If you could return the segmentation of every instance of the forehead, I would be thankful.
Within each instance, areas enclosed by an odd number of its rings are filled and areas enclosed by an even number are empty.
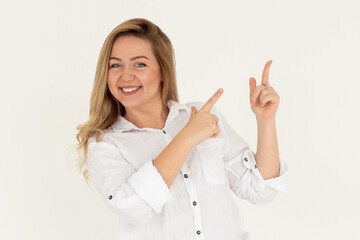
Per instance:
[[[140,55],[145,55],[148,57],[154,58],[154,57],[151,44],[146,40],[138,37],[132,36],[122,36],[120,37],[119,37],[115,40],[112,48],[111,55],[113,57],[125,58],[129,58]]]

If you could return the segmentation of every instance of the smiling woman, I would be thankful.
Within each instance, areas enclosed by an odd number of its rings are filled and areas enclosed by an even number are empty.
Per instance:
[[[213,106],[224,92],[221,88],[206,102],[179,103],[176,83],[173,48],[169,39],[156,25],[146,19],[131,19],[116,27],[108,36],[100,53],[91,97],[89,121],[77,127],[79,131],[77,135],[80,158],[79,165],[83,172],[86,181],[91,180],[109,206],[119,217],[119,239],[147,239],[151,240],[174,239],[224,239],[231,240],[248,239],[249,235],[241,229],[241,215],[231,193],[255,204],[265,203],[273,200],[278,192],[285,189],[283,176],[286,171],[286,165],[279,158],[275,126],[275,114],[280,98],[269,84],[269,70],[271,61],[265,65],[261,86],[256,86],[256,79],[249,79],[251,107],[257,118],[258,126],[258,148],[256,156],[245,140],[240,137],[227,122],[220,110]]]

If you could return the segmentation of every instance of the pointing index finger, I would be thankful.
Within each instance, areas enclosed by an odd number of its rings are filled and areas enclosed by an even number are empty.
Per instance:
[[[203,111],[210,112],[210,111],[214,105],[220,97],[222,95],[223,91],[223,89],[221,88],[207,101],[199,111]]]

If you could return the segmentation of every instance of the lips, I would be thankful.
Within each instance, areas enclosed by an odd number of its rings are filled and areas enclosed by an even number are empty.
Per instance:
[[[125,87],[119,87],[124,95],[130,95],[134,94],[143,87],[141,86],[130,86],[132,87],[127,86]],[[123,88],[127,89],[126,92]]]
[[[141,86],[137,87],[131,88],[123,88],[121,89],[125,92],[130,92],[138,90]]]

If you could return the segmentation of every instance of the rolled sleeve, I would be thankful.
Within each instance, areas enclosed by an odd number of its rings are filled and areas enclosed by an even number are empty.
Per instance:
[[[89,145],[86,165],[92,182],[99,191],[106,202],[114,212],[118,214],[121,218],[134,225],[144,225],[152,219],[155,215],[160,213],[164,204],[172,199],[171,193],[162,177],[153,164],[151,159],[145,160],[145,162],[140,168],[136,169],[125,159],[118,148],[113,144],[105,142],[99,142],[91,141]]]
[[[232,188],[234,192],[238,197],[249,201],[255,204],[262,204],[270,202],[274,200],[276,196],[279,191],[285,191],[287,187],[285,182],[286,170],[286,165],[281,159],[280,164],[280,172],[279,176],[271,179],[264,180],[260,172],[257,167],[253,152],[248,149],[243,153],[241,158],[238,158],[238,161],[234,163],[232,168],[232,173],[238,173],[235,175],[233,174],[228,177],[231,178]],[[238,175],[241,173],[237,170],[244,168],[245,166],[245,170],[242,175]]]
[[[167,202],[173,199],[172,195],[161,175],[153,164],[150,158],[139,170],[130,177],[128,181],[138,195],[154,209],[159,214],[162,210],[162,206]]]
[[[280,191],[284,191],[287,189],[287,185],[285,183],[285,174],[287,171],[287,167],[285,162],[280,158],[280,167],[279,176],[277,177],[272,178],[264,180],[260,172],[257,167],[256,161],[254,155],[256,154],[250,150],[246,150],[243,155],[243,156],[241,160],[244,166],[251,172],[253,171],[253,174],[261,181],[266,185],[273,188],[274,189]]]

